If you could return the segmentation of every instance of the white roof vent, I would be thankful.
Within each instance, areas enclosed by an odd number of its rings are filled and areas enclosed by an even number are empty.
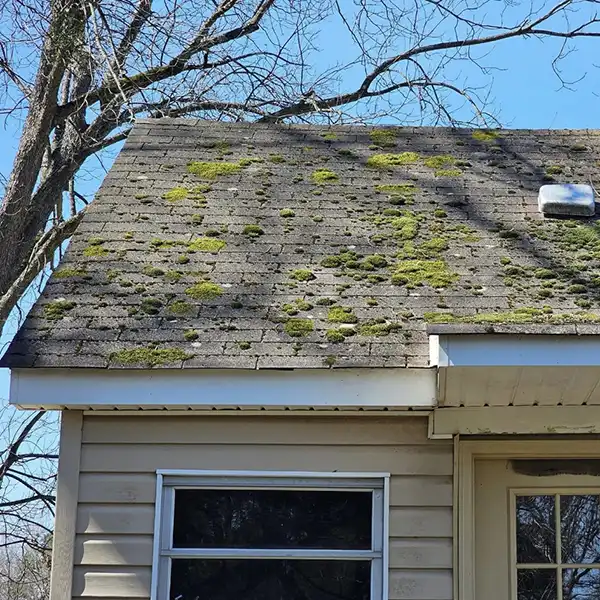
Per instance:
[[[591,185],[583,184],[551,184],[541,186],[538,198],[538,206],[541,213],[547,215],[593,216],[595,213],[595,204],[594,191]]]

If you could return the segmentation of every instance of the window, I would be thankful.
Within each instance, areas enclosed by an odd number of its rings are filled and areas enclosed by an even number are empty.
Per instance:
[[[384,600],[387,595],[387,475],[278,473],[182,473],[164,471],[159,474],[157,502],[152,600],[348,600]]]
[[[600,598],[600,494],[553,490],[548,493],[516,494],[513,511],[516,582],[516,596],[518,600],[595,600]]]

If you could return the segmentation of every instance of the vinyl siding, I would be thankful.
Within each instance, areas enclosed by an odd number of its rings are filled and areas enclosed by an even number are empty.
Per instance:
[[[190,416],[144,416],[137,417],[84,416],[76,532],[73,596],[117,600],[128,598],[149,599],[156,469],[266,470],[390,472],[390,600],[452,600],[452,445],[448,442],[427,440],[427,419],[422,417],[319,417]]]

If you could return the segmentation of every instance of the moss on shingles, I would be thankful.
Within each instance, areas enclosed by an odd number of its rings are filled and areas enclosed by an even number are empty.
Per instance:
[[[369,135],[371,140],[374,145],[380,148],[388,148],[396,146],[396,132],[391,129],[377,129],[372,131],[371,131]]]
[[[286,321],[284,325],[284,329],[285,333],[291,337],[304,337],[310,334],[314,329],[314,325],[312,319],[296,318],[291,318]]]
[[[104,238],[97,237],[93,237],[88,239],[88,245],[83,251],[83,255],[87,257],[97,257],[106,255],[109,252],[102,246],[105,242]]]
[[[63,267],[53,273],[53,277],[60,279],[75,277],[87,277],[89,272],[83,267]]]
[[[352,308],[348,307],[338,306],[332,306],[328,312],[327,319],[329,322],[336,323],[353,324],[358,322],[358,318],[353,312]]]
[[[206,281],[205,281],[194,284],[185,290],[186,295],[197,300],[208,300],[216,298],[223,294],[223,289],[220,285]]]
[[[164,270],[160,268],[152,266],[153,265],[147,265],[142,269],[142,273],[145,275],[152,277],[160,277],[164,274]]]
[[[193,329],[189,329],[184,332],[184,339],[187,341],[191,342],[197,340],[199,337],[199,333],[195,330]]]
[[[170,270],[165,273],[164,277],[165,281],[169,282],[170,283],[176,283],[182,279],[183,275],[182,271]]]
[[[379,193],[383,193],[387,194],[391,204],[396,205],[408,205],[414,203],[414,198],[418,190],[418,189],[414,184],[406,182],[408,183],[394,184],[381,184],[375,186],[375,190]]]
[[[187,188],[181,187],[175,187],[162,195],[162,199],[166,200],[169,202],[176,202],[184,200],[188,197],[188,192]]]
[[[337,134],[333,132],[328,132],[326,133],[322,133],[321,136],[322,139],[328,141],[334,141],[338,139]]]
[[[426,284],[435,288],[444,288],[449,286],[459,278],[458,275],[450,271],[444,260],[417,260],[404,260],[396,264],[394,273],[392,275],[392,283],[396,285],[404,285],[410,288],[420,285]]]
[[[163,304],[161,300],[153,297],[149,297],[147,298],[143,298],[140,305],[140,310],[146,314],[155,315],[159,313],[159,311]]]
[[[153,238],[150,242],[151,248],[155,250],[164,250],[172,248],[179,245],[183,245],[183,242],[176,241],[159,238]]]
[[[339,343],[343,341],[348,337],[355,334],[356,332],[354,328],[332,328],[325,331],[327,332],[325,334],[327,340],[332,343]]]
[[[284,163],[286,162],[286,159],[280,154],[270,154],[268,158],[269,162],[277,164]]]
[[[416,245],[411,241],[405,242],[402,249],[397,252],[396,257],[401,260],[412,259],[426,259],[439,257],[440,254],[448,250],[448,242],[443,238],[435,237]]]
[[[238,342],[238,346],[242,351],[249,350],[251,347],[251,343],[248,341],[240,341]]]
[[[182,300],[178,300],[171,303],[168,307],[169,312],[176,315],[188,315],[194,311],[194,306],[187,302]]]
[[[493,142],[499,138],[499,133],[495,131],[491,130],[476,130],[472,132],[472,138],[477,141],[484,142]]]
[[[509,311],[501,312],[479,313],[467,316],[457,316],[451,313],[429,312],[424,313],[424,320],[430,323],[462,323],[485,324],[518,324],[522,323],[561,324],[586,323],[600,323],[600,314],[577,311],[570,313],[555,314],[550,310],[527,307],[522,307]]]
[[[546,168],[545,173],[546,175],[550,176],[562,174],[564,170],[562,166],[558,165],[551,165]]]
[[[435,177],[459,177],[462,175],[462,171],[458,169],[439,169],[434,172]]]
[[[358,334],[364,336],[384,337],[395,331],[401,329],[401,324],[394,322],[390,322],[383,318],[379,318],[377,319],[373,319],[363,322],[358,328]]]
[[[226,246],[226,242],[220,239],[215,238],[211,237],[200,237],[196,238],[187,244],[187,248],[192,251],[203,252],[217,253]]]
[[[264,231],[261,226],[254,224],[247,224],[243,230],[243,234],[249,237],[254,238],[258,237],[264,234]]]
[[[419,154],[412,152],[404,152],[397,154],[377,154],[371,157],[367,161],[366,166],[371,168],[380,169],[389,169],[398,166],[416,163],[419,159]]]
[[[297,269],[290,272],[289,277],[294,280],[304,282],[309,281],[315,279],[315,276],[311,270],[307,269]]]
[[[48,304],[44,305],[44,317],[48,320],[52,321],[56,321],[62,319],[66,314],[69,311],[76,307],[76,302],[70,301],[63,299],[58,299]]]
[[[220,177],[234,174],[240,171],[244,165],[237,163],[219,161],[211,162],[195,161],[188,164],[188,172],[206,180],[214,180]]]
[[[139,364],[151,367],[170,364],[188,360],[194,356],[189,354],[178,348],[139,347],[139,348],[118,351],[110,354],[110,360],[121,364]]]
[[[316,170],[312,173],[311,177],[314,183],[321,185],[338,182],[339,180],[339,175],[332,170],[328,169],[321,168]]]
[[[291,218],[295,216],[295,212],[293,209],[289,208],[285,208],[280,210],[279,215],[284,218]]]
[[[407,212],[400,217],[395,217],[389,222],[394,230],[394,237],[399,240],[411,240],[415,238],[418,232],[419,226],[419,220],[411,213]]]
[[[312,309],[313,305],[303,299],[299,298],[292,303],[288,303],[284,304],[281,308],[282,311],[291,316],[298,314],[301,311],[307,311]]]

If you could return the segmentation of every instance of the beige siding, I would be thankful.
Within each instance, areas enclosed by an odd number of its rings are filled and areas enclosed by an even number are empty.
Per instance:
[[[383,418],[359,417],[194,417],[162,416],[122,417],[85,416],[83,430],[76,535],[73,593],[75,597],[120,599],[149,597],[156,469],[198,469],[390,472],[390,600],[452,600],[452,446],[448,442],[427,440],[427,419],[422,417]]]

